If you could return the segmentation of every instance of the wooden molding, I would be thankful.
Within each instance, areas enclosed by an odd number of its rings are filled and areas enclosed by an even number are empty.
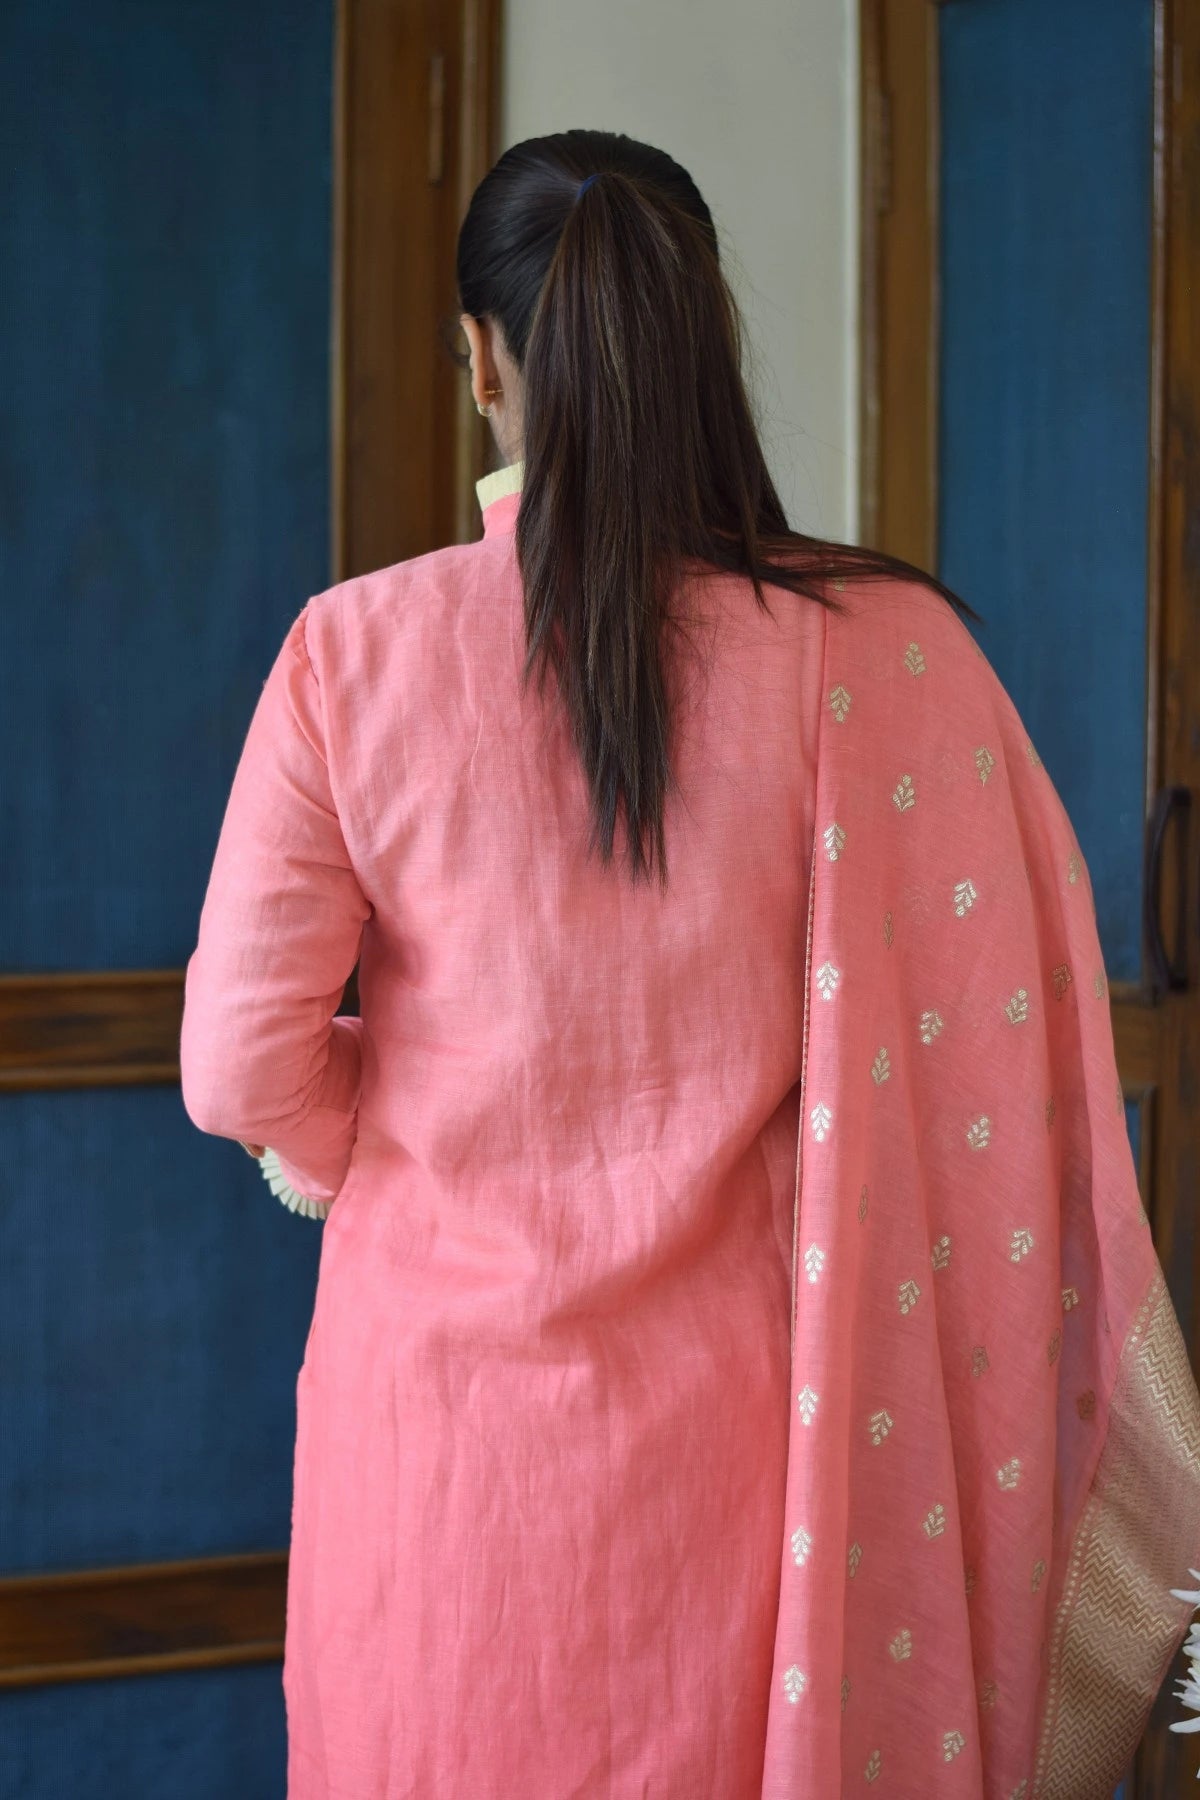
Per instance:
[[[288,1553],[268,1552],[0,1579],[0,1689],[180,1669],[281,1660],[284,1650]]]
[[[179,1078],[179,1040],[183,1006],[184,974],[182,970],[137,971],[7,975],[0,978],[0,1091],[12,1091],[177,1082]]]

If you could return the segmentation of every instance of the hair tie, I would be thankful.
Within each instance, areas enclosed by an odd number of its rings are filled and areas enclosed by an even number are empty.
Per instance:
[[[585,190],[594,182],[599,179],[599,171],[589,175],[582,181],[576,192],[576,202]]]

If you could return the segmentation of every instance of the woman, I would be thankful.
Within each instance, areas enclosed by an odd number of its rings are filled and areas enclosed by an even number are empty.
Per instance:
[[[188,976],[182,1048],[184,1100],[195,1123],[260,1153],[286,1201],[327,1216],[314,1314],[300,1374],[285,1668],[291,1799],[820,1800],[842,1793],[1089,1797],[1112,1792],[1188,1621],[1171,1591],[1200,1559],[1200,1403],[1141,1205],[1124,1121],[1089,876],[1058,795],[953,594],[907,564],[789,532],[741,385],[739,326],[704,200],[671,157],[623,136],[580,130],[509,149],[477,189],[460,232],[457,277],[473,385],[506,466],[479,483],[484,536],[331,588],[299,613],[265,685],[234,782]],[[333,1015],[359,958],[362,1019]]]

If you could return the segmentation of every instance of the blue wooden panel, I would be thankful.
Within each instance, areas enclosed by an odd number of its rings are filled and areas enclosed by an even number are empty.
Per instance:
[[[950,0],[939,8],[941,111],[940,571],[988,620],[976,633],[1012,696],[1074,823],[1092,877],[1104,958],[1113,979],[1139,977],[1145,726],[1153,46],[1151,0]]]
[[[173,1800],[286,1800],[286,1733],[280,1662],[236,1668],[178,1672],[12,1691],[0,1697],[0,1800],[142,1800],[153,1795]]]
[[[297,1379],[312,1311],[323,1226],[291,1215],[269,1191],[256,1166],[235,1144],[199,1135],[186,1117],[176,1088],[6,1096],[0,1104],[0,1226],[6,1243],[0,1309],[0,1571],[10,1573],[288,1547]]]
[[[228,787],[256,696],[290,620],[328,580],[331,0],[255,0],[255,5],[147,5],[144,0],[10,0],[0,11],[0,166],[6,228],[0,236],[0,341],[11,348],[0,389],[0,575],[6,600],[4,657],[0,658],[0,820],[7,859],[21,879],[0,884],[0,955],[6,968],[179,966],[190,949]]]

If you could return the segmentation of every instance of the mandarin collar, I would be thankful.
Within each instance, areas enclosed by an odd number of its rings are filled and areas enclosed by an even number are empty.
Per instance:
[[[514,531],[519,506],[524,466],[520,460],[483,476],[476,483],[476,492],[481,511],[484,537]]]

